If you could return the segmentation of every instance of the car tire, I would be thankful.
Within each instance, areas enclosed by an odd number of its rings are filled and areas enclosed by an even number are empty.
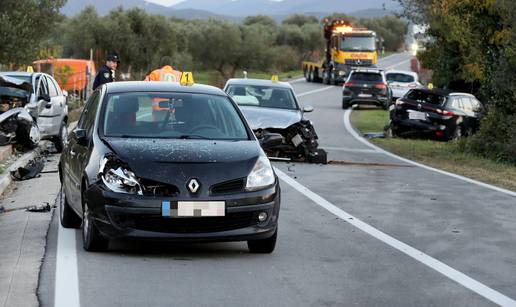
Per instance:
[[[83,248],[87,251],[93,251],[91,252],[99,251],[103,251],[107,250],[109,244],[109,240],[103,237],[93,222],[87,202],[84,202],[82,225]]]
[[[451,139],[456,141],[462,139],[464,136],[464,130],[462,126],[458,124],[454,131]]]
[[[60,220],[61,225],[65,228],[80,228],[82,221],[80,217],[76,214],[70,206],[67,200],[66,195],[64,191],[64,187],[62,184],[61,188],[59,200]]]
[[[252,240],[247,241],[248,248],[251,254],[252,253],[269,254],[273,252],[275,248],[277,237],[278,230],[276,228],[276,230],[272,236],[266,239]]]
[[[327,153],[325,150],[321,149],[317,149],[315,152],[310,154],[309,157],[309,163],[318,164],[322,164],[326,165],[328,163],[327,160]]]
[[[350,106],[348,102],[344,100],[342,102],[342,109],[348,109]]]
[[[382,104],[382,109],[384,110],[388,110],[390,105],[389,101],[387,101]]]
[[[313,70],[310,68],[308,71],[307,77],[307,81],[309,82],[313,82]]]
[[[331,68],[329,70],[325,70],[323,73],[323,78],[322,83],[325,84],[329,85],[330,84],[330,80]]]
[[[60,128],[59,133],[59,135],[55,138],[54,143],[57,153],[61,153],[63,151],[65,144],[65,143],[67,140],[68,133],[67,126],[66,122],[63,121]]]
[[[18,130],[16,131],[16,135],[19,143],[24,146],[31,149],[38,147],[41,136],[37,123],[33,121],[30,126],[31,127],[27,127],[24,125],[19,126]]]

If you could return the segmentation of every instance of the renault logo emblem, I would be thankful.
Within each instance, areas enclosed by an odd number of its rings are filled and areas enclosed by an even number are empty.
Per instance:
[[[422,109],[422,105],[420,104],[418,104],[418,109],[421,110]]]
[[[195,179],[191,179],[188,183],[187,186],[190,192],[194,194],[197,193],[200,187],[200,186],[199,182]]]

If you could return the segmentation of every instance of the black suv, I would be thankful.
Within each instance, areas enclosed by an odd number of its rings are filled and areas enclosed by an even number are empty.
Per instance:
[[[409,136],[424,135],[439,139],[447,140],[458,139],[464,136],[470,135],[477,131],[479,127],[480,120],[484,114],[484,109],[481,103],[471,94],[454,92],[446,90],[412,89],[404,97],[397,100],[395,104],[390,107],[390,123],[387,127],[387,134],[399,136]]]
[[[379,106],[387,110],[392,98],[392,92],[388,84],[383,70],[375,69],[355,69],[357,70],[352,70],[347,80],[343,86],[342,108],[346,109],[355,104],[362,104]]]

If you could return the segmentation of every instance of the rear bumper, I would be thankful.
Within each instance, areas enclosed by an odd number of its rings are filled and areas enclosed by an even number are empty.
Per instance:
[[[389,103],[390,99],[386,96],[379,96],[368,98],[358,97],[354,95],[355,96],[343,96],[343,101],[350,104],[368,105],[383,106],[387,103]]]
[[[449,125],[432,123],[419,120],[394,118],[391,115],[391,122],[394,126],[395,130],[397,131],[397,135],[402,136],[427,136],[435,138],[445,139],[449,139],[453,132]]]
[[[250,197],[232,196],[226,198],[225,217],[170,218],[162,215],[162,201],[176,201],[173,199],[157,198],[127,195],[122,195],[108,191],[100,185],[93,185],[86,194],[93,218],[95,224],[104,237],[111,239],[121,238],[151,240],[161,240],[185,242],[236,241],[262,239],[272,236],[277,228],[280,205],[280,195],[279,186],[277,183],[274,187],[258,192],[250,193]],[[266,212],[269,217],[263,222],[258,221],[259,212]]]

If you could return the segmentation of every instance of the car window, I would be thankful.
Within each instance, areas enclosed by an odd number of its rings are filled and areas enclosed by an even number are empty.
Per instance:
[[[435,105],[443,105],[446,101],[446,97],[438,94],[419,90],[412,90],[407,93],[406,98],[412,100],[413,100],[419,103],[423,103]]]
[[[472,105],[474,113],[475,112],[480,112],[482,110],[482,106],[480,102],[475,98],[470,98],[471,100]]]
[[[44,94],[49,95],[48,87],[47,83],[46,78],[40,78],[38,93],[38,95],[42,95]]]
[[[462,103],[463,109],[464,111],[471,112],[473,111],[472,105],[470,99],[471,98],[465,97],[461,97],[460,99]]]
[[[416,81],[415,80],[414,76],[408,74],[398,73],[387,73],[386,76],[387,81],[394,82],[408,83],[412,83]]]
[[[374,82],[383,82],[382,74],[378,73],[359,72],[355,72],[351,74],[350,81],[355,81]]]
[[[47,82],[48,89],[50,97],[56,97],[58,96],[58,92],[56,88],[54,83],[53,82],[50,78],[45,78]]]
[[[151,92],[136,92],[134,93],[119,93],[109,95],[102,114],[103,134],[108,137],[159,138],[180,138],[234,140],[248,140],[249,136],[244,123],[235,107],[227,97],[221,96],[190,93]]]
[[[454,108],[458,109],[462,109],[460,101],[458,98],[451,98],[451,106]]]
[[[97,98],[99,95],[99,93],[94,91],[87,101],[79,119],[77,126],[79,128],[84,129],[85,124],[87,120],[88,115],[90,108],[92,108],[93,103]]]
[[[60,96],[62,95],[60,88],[56,81],[52,78],[47,78],[49,89],[49,90],[51,97]],[[54,93],[55,95],[52,94]]]
[[[255,106],[269,108],[273,108],[294,110],[298,109],[292,90],[288,88],[269,86],[241,85],[230,85],[227,90],[228,94],[233,98],[238,105],[245,106]]]

